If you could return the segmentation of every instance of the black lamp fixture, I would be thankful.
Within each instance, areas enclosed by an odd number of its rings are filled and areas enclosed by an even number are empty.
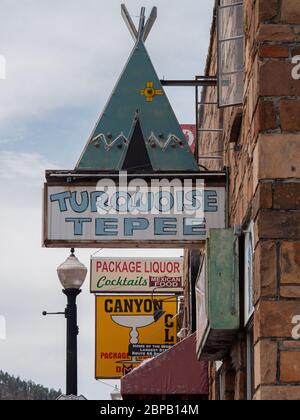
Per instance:
[[[63,292],[67,297],[67,305],[65,312],[51,313],[43,312],[43,316],[50,315],[64,315],[67,320],[67,343],[66,366],[66,395],[72,395],[77,396],[78,392],[78,373],[77,350],[77,338],[79,331],[77,324],[77,308],[76,301],[77,297],[81,292],[81,288],[85,280],[87,273],[87,269],[78,259],[75,255],[75,251],[72,247],[71,254],[66,260],[66,261],[57,268],[58,277],[63,287]]]

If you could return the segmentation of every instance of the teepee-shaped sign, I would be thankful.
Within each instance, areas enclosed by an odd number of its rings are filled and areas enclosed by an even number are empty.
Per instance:
[[[138,30],[135,26],[125,6],[122,4],[122,15],[135,41],[135,45],[125,68],[89,140],[75,170],[107,171],[152,172],[182,171],[187,172],[198,172],[199,168],[190,150],[176,117],[164,91],[144,44],[157,17],[157,9],[154,7],[151,14],[146,23],[145,14],[145,8],[142,8]]]

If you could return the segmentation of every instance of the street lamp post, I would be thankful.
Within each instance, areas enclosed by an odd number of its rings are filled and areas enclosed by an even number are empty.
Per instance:
[[[79,331],[77,324],[77,311],[76,298],[81,292],[81,288],[85,280],[87,273],[87,268],[81,263],[79,261],[74,254],[74,249],[72,249],[71,254],[64,263],[59,266],[57,270],[58,276],[63,288],[63,292],[67,297],[67,306],[65,312],[65,316],[67,320],[67,341],[66,364],[66,394],[76,396],[78,393],[78,381],[77,342],[77,338]]]
[[[79,331],[77,324],[77,309],[76,300],[77,296],[81,293],[81,290],[75,289],[66,289],[62,291],[67,297],[68,303],[65,311],[65,315],[67,322],[66,365],[66,395],[72,395],[77,396],[78,392],[78,379],[77,352],[77,338]]]
[[[77,297],[81,292],[81,288],[85,280],[87,273],[87,269],[77,258],[74,254],[74,249],[72,249],[71,254],[64,263],[57,268],[58,277],[63,287],[63,292],[67,297],[67,306],[64,313],[67,323],[67,339],[66,362],[66,395],[72,395],[77,396],[78,392],[78,381],[77,342],[77,338],[79,331],[77,324],[77,308],[76,301]],[[48,313],[44,311],[43,315],[48,315]]]

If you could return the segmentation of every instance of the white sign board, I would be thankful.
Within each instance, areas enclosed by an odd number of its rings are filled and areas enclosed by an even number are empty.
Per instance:
[[[44,245],[48,247],[109,247],[116,248],[127,247],[171,247],[175,248],[189,246],[205,241],[211,228],[225,228],[225,187],[204,187],[203,183],[193,184],[189,186],[174,183],[171,188],[168,182],[165,186],[144,187],[112,186],[107,187],[100,183],[94,186],[87,185],[63,184],[59,186],[46,184],[44,202]],[[105,180],[106,184],[111,180]]]
[[[167,292],[176,293],[183,293],[183,280],[184,276],[183,269],[183,258],[174,258],[170,259],[156,258],[125,258],[121,259],[96,257],[91,259],[91,293],[144,293],[163,293]]]

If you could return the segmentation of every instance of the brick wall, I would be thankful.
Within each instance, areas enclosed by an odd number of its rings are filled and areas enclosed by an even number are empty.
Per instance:
[[[292,78],[292,57],[300,52],[300,0],[246,0],[244,9],[245,43],[245,60],[244,101],[242,107],[231,107],[210,116],[210,124],[218,124],[222,112],[224,131],[223,137],[214,141],[200,138],[200,155],[222,148],[225,165],[229,168],[230,183],[229,200],[229,218],[231,226],[238,225],[246,226],[253,219],[255,234],[254,282],[254,302],[255,306],[254,323],[254,374],[255,399],[300,399],[300,342],[292,339],[292,320],[295,315],[300,315],[300,81]],[[235,374],[233,399],[245,399],[245,354],[244,339],[241,335],[233,345],[230,358]],[[206,74],[214,76],[216,67],[216,33],[214,27]],[[241,111],[243,116],[241,132],[238,139],[232,139],[232,126]],[[207,169],[216,170],[216,161],[204,161]],[[211,384],[215,380],[212,369]]]

